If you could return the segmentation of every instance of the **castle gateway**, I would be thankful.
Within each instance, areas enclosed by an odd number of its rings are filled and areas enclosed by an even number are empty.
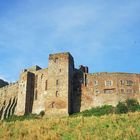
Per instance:
[[[45,111],[46,115],[68,115],[73,113],[82,111],[86,109],[90,109],[91,107],[100,106],[105,104],[109,104],[115,106],[119,101],[123,101],[129,98],[136,98],[140,103],[140,74],[120,73],[105,73],[107,72],[101,73],[88,73],[88,67],[80,66],[79,70],[74,67],[74,60],[70,53],[60,53],[56,54],[49,54],[49,63],[48,68],[42,69],[38,66],[35,66],[28,69],[23,70],[20,75],[20,79],[15,83],[9,84],[9,85],[5,82],[1,80],[0,85],[0,119],[6,118],[13,114],[18,115],[22,115],[30,113],[35,113],[39,114],[41,111]]]

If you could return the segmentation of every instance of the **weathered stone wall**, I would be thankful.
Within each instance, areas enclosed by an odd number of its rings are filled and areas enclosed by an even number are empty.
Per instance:
[[[17,102],[18,87],[18,83],[15,83],[11,84],[2,88],[0,88],[0,119],[3,119],[9,117],[9,116],[14,114]]]
[[[128,98],[134,98],[138,100],[140,103],[140,75],[138,74],[119,73],[98,73],[92,74],[84,73],[83,79],[82,90],[82,96],[81,107],[81,111],[92,107],[99,106],[106,104],[114,105],[115,106],[119,101],[123,101],[127,99]],[[107,81],[111,81],[112,82],[107,83],[111,85],[106,85]]]
[[[47,92],[45,109],[47,114],[50,115],[57,115],[55,114],[62,115],[68,115],[68,114],[70,111],[70,106],[71,106],[69,102],[71,91],[72,93],[72,89],[70,89],[72,86],[72,78],[74,65],[72,56],[68,53],[62,53],[58,54],[50,55],[49,58],[48,77],[48,85]]]
[[[0,88],[0,118],[2,119],[7,117],[13,114],[13,113],[17,115],[22,115],[30,113],[35,113],[39,114],[41,111],[45,111],[46,115],[66,115],[82,111],[89,108],[106,104],[110,104],[114,106],[120,101],[124,101],[128,98],[136,98],[140,103],[140,74],[118,73],[102,73],[88,74],[88,67],[80,66],[79,70],[74,68],[74,61],[72,56],[68,53],[59,53],[57,54],[51,54],[49,57],[49,65],[47,69],[42,69],[38,66],[31,67],[31,68],[23,70],[17,83]]]
[[[41,111],[45,111],[45,105],[48,92],[47,90],[48,88],[48,69],[46,68],[47,69],[42,69],[35,72],[34,71],[35,77],[34,92],[34,97],[33,108],[32,113],[37,113],[38,115]]]
[[[18,115],[22,115],[30,113],[32,113],[33,100],[34,96],[34,81],[35,77],[33,72],[32,74],[30,71],[26,71],[22,73],[21,72],[19,83],[18,94],[18,98],[16,110],[15,114]]]

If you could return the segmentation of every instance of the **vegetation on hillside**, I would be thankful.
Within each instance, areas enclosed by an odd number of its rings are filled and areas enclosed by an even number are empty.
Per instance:
[[[5,140],[31,140],[29,139],[36,140],[94,140],[108,140],[106,139],[115,140],[139,140],[140,138],[140,112],[136,112],[132,113],[133,112],[126,114],[112,114],[106,115],[99,117],[92,116],[90,117],[85,117],[81,116],[73,117],[58,118],[40,119],[26,120],[22,121],[0,122],[0,139]]]
[[[70,117],[52,118],[47,118],[43,117],[45,112],[41,111],[39,115],[31,114],[19,117],[15,116],[13,116],[8,119],[1,121],[0,122],[0,139],[5,140],[31,140],[29,139],[38,140],[94,140],[108,140],[106,139],[115,140],[139,140],[140,138],[140,112],[137,112],[140,110],[140,106],[138,102],[133,99],[129,99],[124,102],[119,102],[117,106],[113,107],[109,105],[105,105],[101,107],[94,108],[82,112]]]
[[[140,111],[140,106],[137,100],[133,99],[128,99],[124,102],[119,102],[116,107],[110,106],[112,105],[102,105],[104,106],[92,108],[88,110],[86,110],[82,112],[74,114],[75,117],[75,115],[78,116],[99,116],[111,114],[119,114],[131,112]]]

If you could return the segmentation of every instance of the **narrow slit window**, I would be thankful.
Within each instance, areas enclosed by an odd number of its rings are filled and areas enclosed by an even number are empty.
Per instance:
[[[54,108],[55,102],[52,102],[51,105],[52,108]]]
[[[60,96],[59,95],[58,91],[56,91],[56,97]]]
[[[35,95],[34,99],[37,100],[37,95],[38,97],[37,93],[38,94],[36,89],[35,94]]]
[[[46,80],[45,85],[45,90],[49,89],[48,88],[48,80]]]
[[[56,80],[56,85],[59,85],[59,80]]]

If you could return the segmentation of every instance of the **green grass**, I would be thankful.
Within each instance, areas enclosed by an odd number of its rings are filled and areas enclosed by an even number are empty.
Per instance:
[[[5,140],[125,140],[139,140],[140,138],[140,112],[133,112],[135,113],[121,114],[113,114],[105,115],[100,117],[92,116],[88,117],[80,116],[71,117],[59,118],[46,118],[38,119],[40,118],[33,119],[18,120],[9,122],[3,121],[0,122],[0,139]]]
[[[3,121],[9,122],[16,121],[20,121],[29,120],[38,119],[41,117],[39,115],[33,114],[27,114],[29,115],[18,116],[14,115],[9,117],[10,118],[8,118]]]

